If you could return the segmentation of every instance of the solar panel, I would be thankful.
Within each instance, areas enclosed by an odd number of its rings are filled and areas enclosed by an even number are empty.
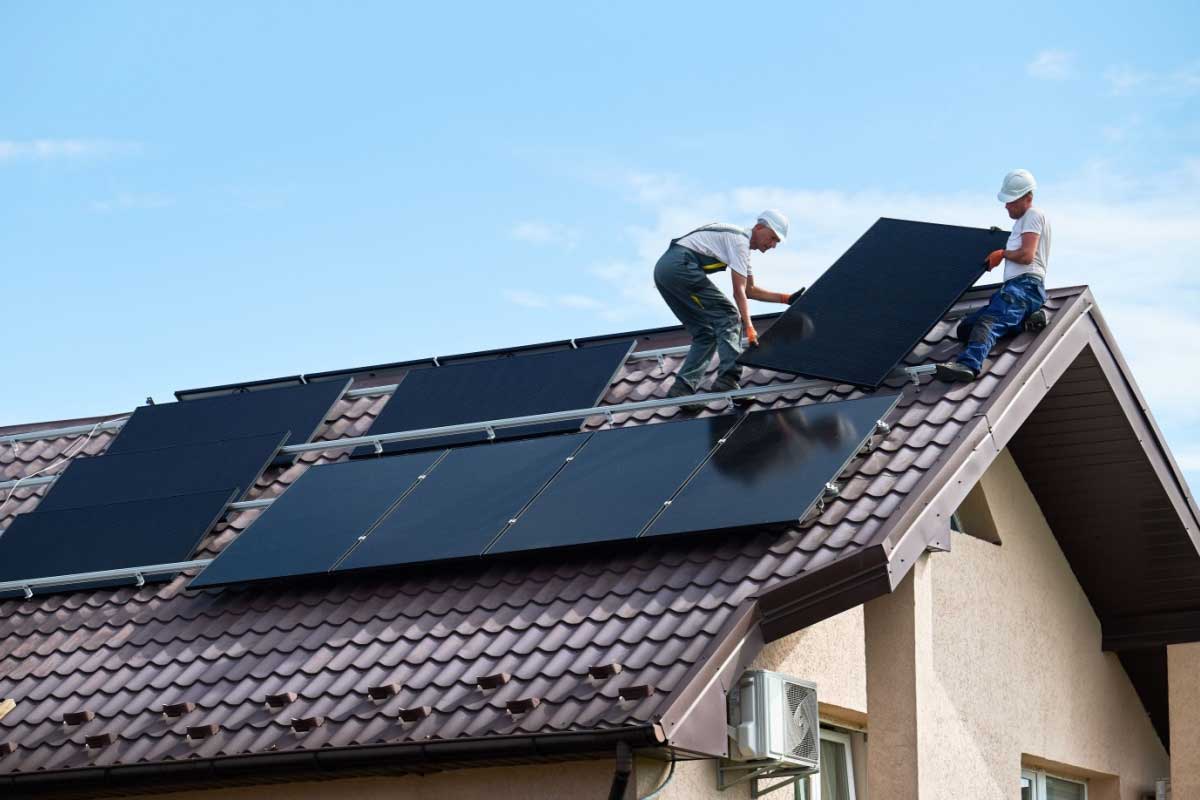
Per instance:
[[[803,518],[821,495],[827,482],[833,481],[874,431],[876,421],[884,418],[898,400],[898,395],[871,396],[860,399],[749,413],[642,535],[653,536],[796,522]]]
[[[434,451],[382,459],[340,463],[310,468],[199,575],[190,583],[190,588],[202,588],[240,582],[326,572],[411,488],[443,453]]]
[[[877,387],[983,272],[982,261],[991,250],[1004,247],[1008,232],[881,218],[844,254],[762,335],[759,346],[747,349],[738,360],[742,364],[862,386]]]
[[[258,436],[127,453],[109,454],[72,461],[39,505],[38,511],[56,511],[217,490],[246,492],[286,439],[288,434],[278,432]]]
[[[185,561],[203,537],[221,517],[233,497],[233,490],[216,491],[102,505],[83,509],[51,511],[39,510],[17,516],[0,537],[0,581],[97,571]],[[67,591],[63,586],[53,591]]]
[[[633,426],[597,432],[564,468],[488,552],[498,553],[635,538],[728,432],[738,417],[719,416],[672,423]]]
[[[633,341],[622,342],[515,356],[412,370],[405,377],[370,429],[377,433],[421,429],[596,406],[632,348]],[[476,433],[384,445],[384,452],[389,453],[486,441],[486,433]],[[495,436],[502,439],[579,430],[582,420],[574,420],[495,430]],[[355,458],[373,454],[373,447],[357,448]]]
[[[592,434],[581,434],[472,446],[452,450],[435,466],[420,486],[407,497],[337,566],[338,571],[481,555],[489,544]]]
[[[290,444],[307,442],[316,431],[349,385],[348,380],[251,391],[192,400],[139,407],[125,424],[106,452],[115,454],[240,438],[287,430],[291,430]]]

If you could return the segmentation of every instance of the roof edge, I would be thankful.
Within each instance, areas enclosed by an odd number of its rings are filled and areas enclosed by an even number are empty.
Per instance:
[[[173,761],[39,772],[0,777],[0,786],[9,800],[87,797],[158,793],[219,786],[264,784],[373,775],[425,774],[451,768],[480,767],[496,764],[531,763],[567,760],[589,755],[604,756],[620,742],[636,748],[658,747],[665,743],[659,726],[645,724],[600,731],[594,730],[531,735],[365,745],[299,751],[234,755]]]

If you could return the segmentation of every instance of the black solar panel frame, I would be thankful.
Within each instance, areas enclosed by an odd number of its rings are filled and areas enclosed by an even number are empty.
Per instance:
[[[40,578],[179,562],[187,559],[204,538],[221,519],[235,496],[235,489],[228,489],[54,511],[37,510],[17,516],[0,537],[0,581]],[[111,585],[131,585],[132,578],[121,581],[104,581],[35,588],[35,594],[59,593]],[[163,516],[179,521],[173,546],[166,544],[164,532],[173,526],[161,524]],[[13,554],[9,549],[23,546],[36,551],[32,558]],[[146,582],[170,580],[170,574],[145,575]],[[135,533],[141,542],[129,542]]]
[[[586,432],[560,436],[515,440],[454,448],[430,471],[427,479],[392,509],[351,552],[338,562],[333,572],[345,572],[482,556],[512,520],[517,517],[555,477],[569,458],[579,451],[593,434]],[[510,505],[493,509],[470,501],[481,500],[478,493],[498,490],[511,496],[504,498]],[[480,462],[493,461],[498,468],[506,458],[517,461],[517,465],[506,470],[495,469],[472,483],[471,475],[480,475]],[[413,535],[414,517],[418,520],[434,518],[442,527],[418,540],[425,527]],[[471,525],[487,523],[490,527],[467,530],[463,520],[452,517],[457,505]],[[479,546],[461,544],[469,538]],[[456,498],[446,497],[457,489],[460,493]],[[429,556],[439,548],[445,555]],[[521,457],[532,463],[520,464]]]
[[[319,430],[349,386],[349,379],[339,382],[311,383],[236,392],[138,407],[106,451],[109,455],[246,437],[286,430],[292,431],[289,443],[296,444],[308,442]],[[250,411],[260,418],[255,425],[245,418]],[[263,406],[275,405],[280,413],[276,416]],[[285,456],[289,463],[294,458]]]
[[[95,456],[73,460],[54,483],[39,505],[39,511],[58,511],[226,489],[236,489],[239,496],[249,489],[288,439],[288,433],[275,432],[262,435],[157,449]],[[204,459],[201,464],[192,459]]]
[[[635,539],[659,513],[664,502],[670,499],[740,421],[741,416],[723,415],[649,425],[633,425],[597,431],[487,550],[486,554],[515,554],[535,550]],[[597,492],[603,499],[603,508],[588,508]],[[595,488],[606,481],[603,489]]]
[[[257,519],[219,554],[213,563],[191,581],[189,588],[202,589],[220,586],[320,574],[329,571],[401,501],[446,454],[444,450],[399,455],[393,458],[342,462],[311,467]],[[281,573],[281,565],[297,555],[303,555],[310,568],[291,568]],[[302,552],[306,537],[317,540],[322,554],[310,555]],[[276,569],[255,569],[264,559],[269,559]]]
[[[880,218],[761,336],[759,345],[743,352],[738,362],[745,365],[876,389],[984,272],[983,259],[992,250],[1006,246],[1008,231]],[[908,287],[924,289],[924,296],[917,296]],[[883,328],[891,318],[891,329]]]
[[[876,422],[884,419],[898,403],[901,394],[870,394],[860,398],[757,411],[746,414],[721,447],[715,449],[671,499],[670,503],[646,526],[639,539],[760,528],[799,522],[809,514],[822,495],[826,484],[834,481],[857,456],[876,430]],[[756,427],[781,418],[801,420],[792,427],[804,425],[814,430],[810,441],[828,433],[828,426],[821,421],[838,412],[854,416],[863,427],[842,443],[845,456],[827,458],[829,468],[827,477],[813,481],[804,492],[789,485],[788,494],[811,498],[805,504],[790,506],[790,513],[765,517],[767,503],[748,503],[757,513],[757,518],[746,515],[737,523],[711,524],[712,517],[705,516],[707,523],[682,528],[674,521],[682,514],[695,513],[693,497],[698,493],[707,500],[720,494],[719,486],[714,488],[712,474],[721,471],[715,464],[723,457],[737,457],[739,450],[745,450],[765,459],[773,454],[751,449],[753,441],[747,438],[756,434]],[[788,480],[796,480],[789,464]],[[708,514],[721,514],[721,509],[709,509]],[[720,479],[728,483],[733,479]]]
[[[636,339],[602,343],[579,348],[517,354],[501,358],[490,358],[411,370],[404,376],[372,425],[369,433],[386,433],[429,428],[593,407],[600,403],[636,345]],[[562,369],[534,370],[534,361],[547,363],[555,359],[568,360],[573,356],[600,350],[612,353],[613,368],[594,384],[597,390],[594,396],[590,391],[574,403],[547,402],[536,408],[513,409],[521,404],[521,396],[514,393],[509,398],[498,398],[490,386],[470,386],[472,372],[494,371],[497,376],[524,367],[530,378],[529,384],[560,374]],[[489,434],[481,432],[389,443],[382,445],[382,455],[426,449],[452,447],[489,441]],[[495,439],[506,440],[542,435],[579,432],[584,419],[577,419],[493,430]],[[444,401],[446,395],[476,398],[472,411],[457,414],[447,413]],[[353,458],[380,456],[372,445],[354,449]],[[467,386],[456,389],[437,385],[460,378]]]

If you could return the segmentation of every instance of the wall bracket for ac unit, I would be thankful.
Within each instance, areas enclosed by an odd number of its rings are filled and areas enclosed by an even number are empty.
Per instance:
[[[735,762],[724,759],[717,759],[718,789],[722,791],[747,781],[751,783],[751,797],[756,799],[782,788],[792,786],[809,775],[816,774],[817,770],[806,768],[789,767],[781,762],[753,763],[745,763]]]

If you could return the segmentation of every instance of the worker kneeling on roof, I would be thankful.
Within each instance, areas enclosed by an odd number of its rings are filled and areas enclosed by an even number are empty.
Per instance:
[[[1016,221],[1004,250],[995,250],[984,260],[989,271],[1004,262],[1004,283],[984,307],[967,316],[958,326],[958,336],[967,345],[955,361],[937,365],[937,377],[942,380],[969,382],[978,378],[984,360],[999,337],[1023,328],[1038,329],[1045,326],[1045,314],[1042,308],[1046,299],[1044,285],[1051,243],[1051,226],[1044,213],[1033,205],[1033,193],[1036,188],[1035,178],[1028,170],[1018,169],[1007,174],[997,197],[1004,204],[1010,218]]]
[[[719,358],[718,373],[711,387],[715,393],[740,388],[740,368],[736,361],[740,354],[743,328],[751,346],[757,345],[758,337],[749,313],[747,298],[787,304],[803,293],[803,289],[791,294],[768,291],[755,285],[750,262],[750,251],[768,252],[787,238],[788,219],[777,210],[762,211],[752,229],[718,223],[705,225],[671,241],[669,248],[657,262],[654,273],[656,288],[692,338],[692,345],[667,395],[671,397],[687,396],[697,391],[715,349]],[[730,301],[716,286],[708,276],[731,267],[734,303]]]

